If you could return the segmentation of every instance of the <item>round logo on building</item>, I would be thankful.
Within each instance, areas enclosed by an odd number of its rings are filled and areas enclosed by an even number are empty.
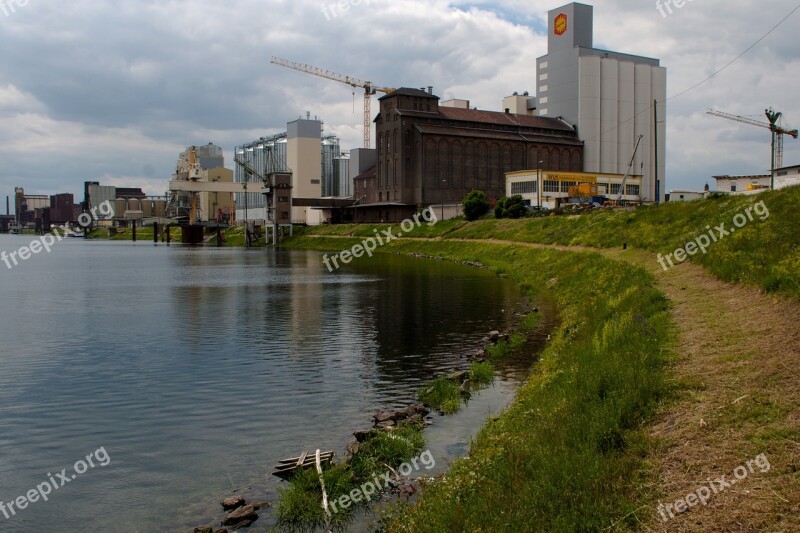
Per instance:
[[[568,18],[566,14],[562,13],[555,18],[554,23],[554,33],[558,36],[562,36],[567,32],[568,26]]]

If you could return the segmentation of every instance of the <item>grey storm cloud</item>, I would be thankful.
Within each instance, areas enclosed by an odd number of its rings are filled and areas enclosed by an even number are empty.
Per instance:
[[[348,8],[330,17],[332,0],[133,1],[123,0],[78,1],[26,0],[7,16],[0,8],[0,192],[11,195],[14,185],[42,193],[81,192],[83,180],[92,179],[144,187],[151,194],[163,193],[179,152],[187,145],[214,142],[225,147],[229,167],[233,145],[284,129],[286,122],[308,112],[325,120],[326,132],[341,136],[344,147],[360,147],[361,95],[349,87],[269,65],[272,54],[391,86],[434,86],[438,96],[465,98],[480,108],[499,110],[501,98],[515,91],[535,91],[535,58],[546,53],[546,12],[565,2],[532,3],[528,0],[455,2],[435,0],[345,0]],[[712,80],[668,103],[667,188],[700,188],[714,174],[764,172],[769,162],[769,132],[710,117],[704,111],[713,108],[756,117],[770,104],[784,112],[789,123],[800,124],[800,107],[791,89],[800,80],[799,53],[791,38],[800,31],[800,14],[795,14],[751,51]],[[721,0],[693,0],[664,18],[653,1],[611,0],[595,3],[595,43],[599,47],[659,58],[668,69],[668,94],[674,95],[708,77],[761,37],[795,6],[780,0],[742,0],[733,5]],[[800,148],[787,139],[787,163],[800,163]]]

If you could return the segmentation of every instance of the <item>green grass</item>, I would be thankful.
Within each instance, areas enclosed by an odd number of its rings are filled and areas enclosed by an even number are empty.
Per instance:
[[[532,249],[511,245],[459,242],[454,239],[488,239],[607,248],[627,245],[666,255],[723,222],[730,230],[734,216],[763,201],[770,217],[754,220],[710,246],[707,252],[689,258],[723,280],[761,287],[765,290],[800,298],[800,235],[794,227],[800,187],[753,196],[733,196],[644,208],[634,211],[598,211],[583,215],[553,216],[519,220],[480,220],[470,224],[458,219],[416,229],[410,236],[444,238],[427,242],[400,240],[379,251],[393,253],[414,253],[482,263],[517,282],[531,294],[546,286],[557,301],[561,324],[510,409],[484,427],[471,447],[469,456],[455,461],[446,476],[428,485],[416,504],[402,504],[386,513],[380,525],[387,531],[586,531],[639,528],[635,511],[655,499],[653,476],[644,460],[652,446],[643,429],[659,405],[677,389],[692,385],[669,379],[666,370],[672,359],[676,335],[665,296],[654,288],[654,279],[643,269],[606,259],[596,254]],[[731,423],[769,422],[784,414],[766,400],[744,404],[730,413]],[[359,239],[300,239],[289,242],[290,247],[341,250]],[[307,229],[306,234],[355,237],[371,235],[374,225]],[[492,348],[490,358],[504,357],[515,339]],[[760,440],[779,439],[784,435],[763,434]]]
[[[365,482],[390,471],[387,467],[396,468],[411,458],[421,453],[425,448],[424,425],[418,422],[407,422],[401,424],[392,431],[373,430],[365,441],[361,444],[358,452],[349,463],[341,463],[325,467],[323,477],[329,502],[334,502]],[[281,531],[315,531],[325,524],[325,515],[322,505],[321,487],[316,469],[311,469],[300,473],[292,478],[288,486],[278,487],[279,500],[276,508],[277,524]],[[351,521],[355,510],[368,506],[369,502],[361,500],[346,508],[337,505],[337,512],[332,513],[332,529],[343,532]]]
[[[279,500],[276,509],[277,523],[281,531],[313,531],[320,526],[325,523],[325,514],[322,506],[321,493],[321,487],[316,469],[310,469],[297,474],[287,487],[278,487]],[[351,471],[341,464],[324,469],[323,474],[326,490],[331,502],[348,493],[357,486]],[[332,524],[337,531],[344,531],[352,518],[352,513],[340,512],[332,513]]]
[[[489,362],[475,362],[471,365],[470,372],[470,380],[472,384],[479,385],[487,385],[492,383],[494,380],[495,367]]]
[[[665,373],[675,338],[666,298],[654,288],[654,279],[646,271],[593,254],[530,249],[511,245],[454,242],[447,239],[433,242],[397,241],[381,251],[422,254],[482,263],[514,280],[532,294],[546,285],[557,301],[562,323],[512,406],[503,415],[487,424],[472,445],[469,457],[457,460],[443,480],[427,485],[417,505],[401,505],[384,515],[383,526],[387,531],[463,531],[600,530],[614,524],[635,529],[635,510],[652,499],[652,482],[643,459],[650,445],[642,428],[662,400],[671,392]],[[292,241],[290,246],[341,250],[351,239],[313,239]],[[493,356],[502,357],[525,336],[515,334],[508,343],[498,343]],[[437,390],[439,400],[448,397]]]
[[[350,464],[350,468],[355,479],[360,483],[370,479],[374,476],[387,471],[386,464],[394,469],[407,460],[423,451],[425,443],[422,423],[404,423],[391,432],[381,431],[374,431],[372,436],[361,445],[359,453],[354,456]]]
[[[460,409],[461,403],[461,394],[459,390],[460,385],[446,377],[439,377],[421,389],[418,396],[420,401],[427,406],[447,414],[451,414],[456,412]]]
[[[593,254],[577,254],[494,245],[445,242],[432,243],[402,242],[393,246],[393,251],[411,251],[470,260],[478,260],[534,287],[556,278],[552,288],[560,306],[562,325],[510,409],[483,429],[471,449],[469,457],[457,460],[443,480],[427,485],[417,505],[401,505],[386,514],[382,525],[388,531],[463,531],[600,530],[620,520],[623,526],[635,527],[632,511],[648,499],[646,469],[642,457],[649,444],[642,429],[661,399],[669,392],[664,369],[674,337],[665,297],[653,288],[653,279],[644,270],[616,263]]]
[[[547,244],[576,245],[607,248],[627,245],[666,255],[717,226],[724,222],[728,231],[733,225],[733,218],[762,201],[770,216],[764,218],[751,210],[753,220],[710,246],[706,254],[698,253],[688,259],[700,264],[724,281],[754,285],[771,292],[780,292],[800,298],[800,232],[796,232],[797,208],[800,203],[800,186],[781,190],[752,196],[725,196],[688,202],[672,202],[658,206],[643,207],[635,211],[597,210],[586,214],[550,216],[517,220],[481,220],[471,223],[452,221],[413,231],[410,236],[444,236],[448,238],[495,239]]]

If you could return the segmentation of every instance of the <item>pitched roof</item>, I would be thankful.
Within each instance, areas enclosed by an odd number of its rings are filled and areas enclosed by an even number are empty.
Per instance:
[[[385,95],[378,99],[381,100],[394,96],[406,96],[421,97],[425,97],[433,99],[439,99],[439,97],[431,94],[424,90],[414,88],[402,87],[391,93]]]
[[[488,123],[501,125],[522,126],[540,128],[555,129],[573,132],[574,128],[559,118],[522,115],[500,112],[447,107],[439,107],[439,114],[445,118],[452,120]]]

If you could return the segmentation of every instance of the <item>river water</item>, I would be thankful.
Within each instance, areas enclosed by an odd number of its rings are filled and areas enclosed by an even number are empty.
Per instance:
[[[514,285],[483,270],[445,262],[382,254],[353,264],[334,274],[328,273],[316,252],[200,248],[68,239],[10,269],[0,263],[0,502],[11,502],[53,477],[58,489],[6,518],[0,509],[0,532],[124,531],[129,532],[191,531],[194,526],[210,524],[221,517],[218,501],[236,492],[250,499],[274,500],[278,479],[268,475],[277,460],[318,448],[341,452],[355,430],[367,428],[376,409],[408,405],[426,380],[466,363],[458,356],[491,329],[504,329],[525,304]],[[476,395],[461,415],[437,418],[427,432],[438,470],[463,453],[487,416],[505,407],[531,361],[525,359],[507,367],[495,385]],[[0,235],[0,251],[12,252],[34,237]],[[267,511],[250,531],[259,531],[273,522]],[[74,464],[99,449],[93,456],[94,468]],[[66,467],[68,483],[56,475]]]

